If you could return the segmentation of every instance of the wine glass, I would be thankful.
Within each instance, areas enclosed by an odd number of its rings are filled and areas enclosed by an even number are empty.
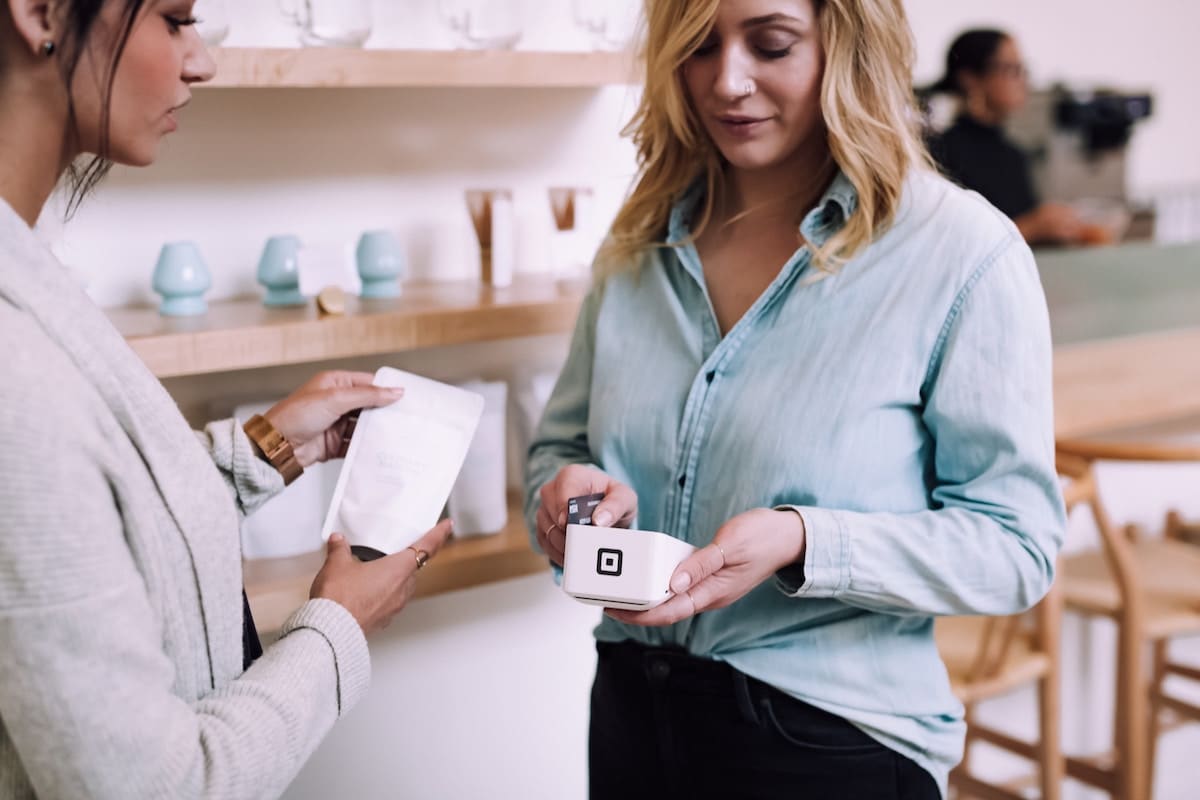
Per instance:
[[[209,47],[219,46],[228,36],[230,29],[230,18],[226,0],[197,0],[194,7],[193,14],[196,19],[197,31],[205,45]]]
[[[440,0],[439,6],[442,19],[453,32],[460,47],[471,49],[512,49],[521,38],[523,21],[519,6],[511,0]]]
[[[600,50],[622,50],[629,46],[632,41],[640,15],[640,3],[636,0],[573,0],[573,7],[576,23],[583,28],[591,35],[593,48]]]

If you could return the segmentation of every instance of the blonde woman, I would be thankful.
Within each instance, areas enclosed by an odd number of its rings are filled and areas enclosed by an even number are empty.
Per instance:
[[[592,798],[685,797],[935,798],[961,754],[964,721],[932,639],[933,617],[940,614],[1009,614],[1033,605],[1049,587],[1065,524],[1053,464],[1050,345],[1046,308],[1030,251],[1012,224],[982,199],[953,186],[930,169],[913,126],[912,43],[901,0],[649,0],[645,95],[632,127],[640,172],[598,262],[598,280],[583,306],[568,357],[529,455],[527,513],[539,547],[562,564],[566,499],[596,491],[607,494],[593,521],[667,532],[700,547],[672,576],[673,599],[651,611],[609,611],[597,629],[598,663],[591,703],[590,778]]]

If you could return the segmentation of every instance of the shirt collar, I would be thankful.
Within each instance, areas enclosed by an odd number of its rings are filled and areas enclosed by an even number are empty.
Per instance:
[[[806,240],[820,247],[841,229],[857,207],[857,192],[853,185],[840,169],[814,208],[805,215],[798,229]],[[691,233],[690,220],[696,207],[704,195],[704,180],[700,179],[693,183],[675,203],[670,214],[668,226],[668,243],[676,245],[687,240]]]

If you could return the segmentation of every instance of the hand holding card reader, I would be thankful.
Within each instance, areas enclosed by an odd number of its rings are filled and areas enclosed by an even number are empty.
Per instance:
[[[591,512],[604,498],[603,493],[569,499],[562,589],[583,603],[627,610],[646,610],[659,605],[671,597],[669,582],[675,570],[696,548],[683,541],[660,532],[593,526],[591,520]]]

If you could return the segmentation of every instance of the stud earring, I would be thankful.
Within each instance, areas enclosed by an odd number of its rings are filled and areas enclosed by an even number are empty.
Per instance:
[[[48,58],[53,56],[56,51],[56,44],[51,40],[45,40],[42,44],[40,49],[43,56]]]

